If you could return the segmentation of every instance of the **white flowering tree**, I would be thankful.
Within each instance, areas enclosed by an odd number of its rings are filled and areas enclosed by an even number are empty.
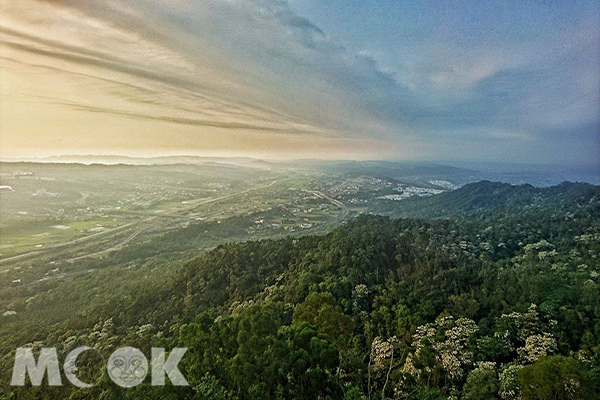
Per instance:
[[[412,381],[420,382],[428,385],[434,383],[445,386],[447,382],[453,388],[464,378],[473,361],[473,353],[470,347],[471,338],[478,331],[478,327],[473,320],[466,318],[456,318],[449,316],[436,318],[436,322],[419,326],[413,336],[412,347],[414,351],[408,355],[402,370],[406,379],[400,382],[400,387]]]

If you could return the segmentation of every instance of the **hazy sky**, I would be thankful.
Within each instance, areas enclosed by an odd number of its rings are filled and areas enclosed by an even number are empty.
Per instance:
[[[170,154],[245,155],[264,157],[371,158],[449,160],[479,160],[579,164],[600,164],[600,1],[536,1],[268,0],[17,0],[0,0],[0,154],[4,157],[77,153],[149,155]]]

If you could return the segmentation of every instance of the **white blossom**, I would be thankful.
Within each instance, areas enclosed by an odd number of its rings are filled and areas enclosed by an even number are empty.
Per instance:
[[[521,400],[521,395],[518,384],[518,372],[524,367],[521,365],[510,365],[502,371],[499,375],[499,379],[500,385],[499,393],[500,397],[504,400]]]
[[[473,359],[473,352],[466,350],[468,339],[479,329],[473,320],[466,318],[460,318],[456,320],[451,316],[438,318],[433,324],[422,325],[418,327],[413,337],[413,341],[412,345],[415,349],[414,357],[417,359],[428,342],[436,355],[437,360],[449,375],[451,380],[455,382],[460,380],[464,375],[466,367],[472,363]],[[403,372],[414,374],[415,368],[413,364],[414,358],[409,356],[403,368]],[[439,329],[444,331],[443,339],[436,339],[436,333]]]
[[[548,333],[544,333],[542,334],[532,335],[526,338],[525,345],[524,347],[518,349],[519,355],[527,362],[533,363],[541,357],[545,356],[555,351],[556,351],[557,345],[556,341],[552,335]]]

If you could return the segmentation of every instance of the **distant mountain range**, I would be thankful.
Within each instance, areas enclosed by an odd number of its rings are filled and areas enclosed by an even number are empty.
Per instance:
[[[576,167],[548,165],[497,163],[474,163],[390,161],[312,160],[308,159],[288,160],[266,160],[248,157],[163,156],[157,157],[134,157],[118,155],[60,155],[62,156],[19,158],[1,158],[0,162],[68,163],[114,165],[118,164],[135,165],[165,165],[184,164],[200,166],[205,165],[227,165],[246,168],[285,171],[317,170],[329,173],[340,173],[352,176],[368,175],[389,179],[398,179],[408,182],[426,184],[427,179],[445,179],[457,185],[475,182],[482,180],[498,181],[515,184],[523,184],[527,183],[537,186],[550,186],[565,181],[577,181],[600,184],[600,170],[599,166]]]

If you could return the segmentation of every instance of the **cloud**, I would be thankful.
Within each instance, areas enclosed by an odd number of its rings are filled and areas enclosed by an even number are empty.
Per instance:
[[[534,146],[547,132],[567,132],[574,126],[598,129],[599,86],[598,24],[592,18],[544,43],[476,40],[420,43],[414,53],[421,58],[402,63],[395,69],[381,67],[377,56],[367,51],[354,54],[320,27],[294,12],[286,0],[201,0],[135,0],[88,2],[73,0],[22,0],[2,3],[0,15],[0,67],[4,72],[3,93],[13,101],[41,108],[44,104],[64,108],[64,131],[51,130],[51,135],[76,135],[77,113],[86,113],[91,120],[99,115],[201,129],[216,128],[224,135],[241,131],[257,136],[263,134],[311,138],[351,139],[390,143],[385,158],[402,148],[403,154],[456,156],[446,150],[474,140],[512,141]],[[4,129],[26,132],[30,127],[5,125]]]

